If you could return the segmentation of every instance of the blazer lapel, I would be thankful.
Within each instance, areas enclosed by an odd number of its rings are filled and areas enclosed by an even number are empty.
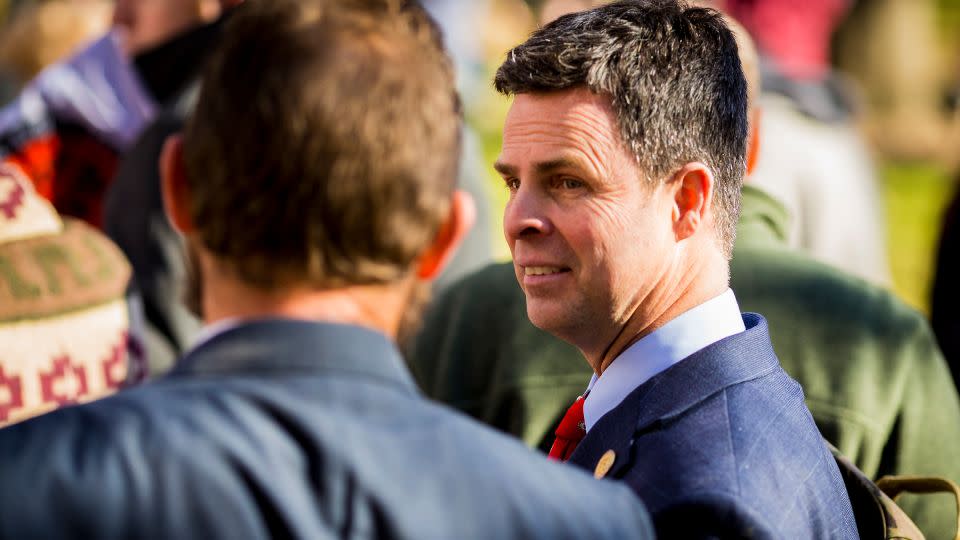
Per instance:
[[[578,446],[569,462],[594,472],[600,460],[612,450],[614,463],[604,474],[608,477],[618,477],[630,463],[632,458],[631,447],[638,436],[683,413],[713,395],[732,385],[759,377],[779,368],[779,363],[772,349],[765,320],[757,314],[744,313],[745,332],[728,337],[697,352],[638,387],[615,408],[602,417],[592,428]]]

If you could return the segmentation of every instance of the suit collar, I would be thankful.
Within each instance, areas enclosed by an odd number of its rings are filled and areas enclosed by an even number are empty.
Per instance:
[[[617,357],[606,369],[601,377],[593,376],[584,405],[584,418],[587,431],[603,416],[618,405],[636,388],[659,373],[664,371],[700,350],[727,337],[745,331],[740,310],[732,290],[728,289],[719,295],[681,314],[637,341]]]
[[[338,373],[373,378],[403,387],[417,393],[416,387],[395,345],[384,334],[357,326],[288,319],[266,319],[236,325],[214,335],[187,353],[172,370],[170,377],[218,374],[252,374],[265,375],[295,372]]]
[[[745,332],[728,337],[697,352],[636,388],[622,403],[600,419],[577,448],[570,461],[588,468],[592,468],[606,451],[613,450],[617,457],[610,475],[615,476],[628,462],[629,449],[635,435],[683,413],[727,387],[762,376],[778,368],[779,363],[772,349],[765,319],[756,314],[743,313]]]

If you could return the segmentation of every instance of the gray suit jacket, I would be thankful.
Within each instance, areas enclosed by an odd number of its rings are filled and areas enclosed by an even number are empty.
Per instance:
[[[0,537],[157,538],[498,538],[651,538],[651,525],[642,504],[622,484],[596,480],[573,467],[548,462],[523,445],[421,397],[393,344],[380,334],[358,327],[287,320],[266,320],[235,327],[202,344],[181,360],[169,377],[88,405],[66,408],[0,431]]]

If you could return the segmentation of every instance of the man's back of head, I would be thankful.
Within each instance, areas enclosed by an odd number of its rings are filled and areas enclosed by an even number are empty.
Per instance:
[[[184,134],[184,157],[193,203],[189,209],[200,241],[239,276],[254,284],[272,288],[296,280],[319,288],[353,284],[380,284],[399,279],[436,233],[449,207],[459,152],[459,102],[453,87],[452,67],[441,47],[439,32],[421,9],[396,1],[359,0],[342,2],[263,2],[241,7],[206,73],[198,107]]]
[[[184,233],[202,278],[196,301],[207,323],[268,313],[315,317],[317,310],[299,301],[299,308],[288,302],[292,292],[333,295],[347,289],[361,291],[347,300],[351,309],[326,310],[323,318],[365,323],[394,336],[405,330],[427,278],[433,278],[469,226],[472,206],[466,197],[453,191],[460,147],[460,113],[451,64],[434,23],[418,4],[389,0],[343,2],[287,2],[242,4],[230,21],[222,43],[207,67],[197,108],[181,138],[164,151],[165,199],[174,225]],[[377,321],[361,320],[374,311]]]

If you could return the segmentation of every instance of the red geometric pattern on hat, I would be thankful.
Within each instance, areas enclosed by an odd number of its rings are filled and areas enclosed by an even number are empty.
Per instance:
[[[107,388],[115,389],[120,387],[126,382],[128,370],[127,361],[127,350],[126,346],[128,339],[128,333],[124,331],[121,335],[120,343],[111,347],[107,357],[101,362],[104,378]]]
[[[18,209],[23,206],[26,193],[24,188],[18,180],[12,176],[8,176],[6,171],[0,171],[0,210],[8,220],[13,220],[16,216]]]
[[[42,395],[44,403],[56,403],[60,405],[75,403],[88,392],[87,379],[84,366],[73,364],[68,355],[64,355],[54,358],[52,371],[40,374]]]
[[[23,406],[22,382],[20,376],[7,377],[2,366],[0,366],[0,422],[4,422],[8,420],[11,412]]]

